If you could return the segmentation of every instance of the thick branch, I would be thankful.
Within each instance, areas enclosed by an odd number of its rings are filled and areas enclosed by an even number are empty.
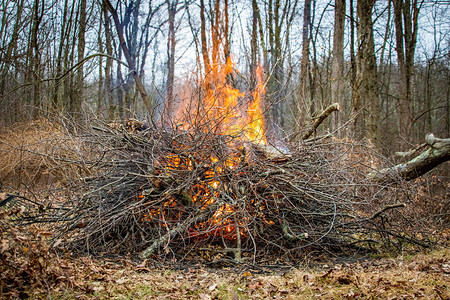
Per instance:
[[[372,217],[369,219],[372,220],[376,218],[386,211],[390,209],[397,208],[403,208],[407,206],[403,203],[399,203],[397,204],[387,205],[385,206],[374,214],[373,213]]]
[[[425,139],[430,148],[406,163],[399,164],[393,167],[380,170],[369,173],[368,177],[378,181],[392,180],[396,175],[406,180],[412,180],[426,173],[441,164],[447,162],[450,158],[450,139],[441,139],[437,138],[432,134],[428,134]]]
[[[341,110],[340,109],[339,103],[335,103],[327,107],[317,118],[316,117],[314,122],[303,135],[302,139],[305,140],[311,136],[315,131],[320,124],[329,116],[332,112]]]

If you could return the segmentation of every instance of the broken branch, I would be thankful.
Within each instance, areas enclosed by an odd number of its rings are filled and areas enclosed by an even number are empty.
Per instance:
[[[319,116],[315,118],[315,120],[313,124],[304,134],[302,138],[304,140],[308,139],[315,131],[320,124],[329,116],[332,112],[341,110],[340,109],[340,107],[338,103],[334,103],[326,108]]]
[[[406,163],[399,164],[389,168],[385,168],[381,170],[374,171],[368,174],[368,177],[377,181],[382,181],[391,180],[398,176],[405,180],[411,180],[421,176],[441,164],[444,163],[450,159],[450,139],[441,139],[437,138],[432,134],[428,134],[425,138],[426,143],[430,146],[430,148]]]
[[[188,230],[194,224],[208,220],[212,215],[218,209],[219,205],[217,204],[211,206],[205,211],[203,211],[199,214],[197,216],[186,219],[185,221],[179,224],[174,228],[170,230],[164,235],[154,241],[151,246],[146,249],[141,253],[141,257],[145,259],[155,252],[155,250],[159,248],[162,244],[166,243],[169,239]]]
[[[373,220],[379,216],[386,211],[390,209],[404,207],[406,207],[406,204],[402,203],[397,204],[387,205],[385,206],[374,214],[372,216],[370,219],[371,220]]]

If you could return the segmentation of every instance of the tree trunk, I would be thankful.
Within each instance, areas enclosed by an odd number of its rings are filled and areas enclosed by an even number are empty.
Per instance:
[[[257,0],[252,0],[252,26],[250,46],[250,67],[249,65],[250,73],[250,81],[249,88],[252,92],[256,87],[257,83],[256,70],[258,66],[258,17],[259,13]]]
[[[231,53],[230,36],[231,34],[229,24],[229,17],[228,0],[224,0],[224,17],[223,30],[222,30],[224,37],[224,57],[226,62],[230,59]]]
[[[22,24],[22,15],[24,4],[24,0],[20,0],[20,1],[17,5],[16,16],[13,30],[10,41],[9,41],[6,53],[4,56],[2,54],[0,57],[2,61],[0,64],[2,77],[0,79],[0,92],[5,94],[2,96],[6,97],[5,88],[7,79],[8,77],[9,69],[13,61],[12,55],[17,49],[17,43],[19,36],[20,31]]]
[[[166,112],[162,118],[167,118],[167,122],[171,122],[175,107],[174,106],[174,96],[173,94],[174,86],[175,58],[175,17],[178,1],[179,0],[167,0],[168,17],[169,27],[167,45],[167,63],[168,73],[166,83]]]
[[[345,0],[335,0],[335,22],[334,26],[333,47],[332,74],[331,72],[331,102],[335,102],[340,103],[343,108],[344,112],[346,107],[346,102],[343,95],[344,71],[344,33],[345,17],[346,5]],[[340,124],[339,119],[339,114],[334,114],[334,119],[333,121],[335,129],[339,128]]]
[[[302,34],[302,56],[301,60],[300,83],[300,94],[299,112],[301,112],[301,107],[307,110],[306,100],[307,96],[307,80],[310,67],[309,55],[310,53],[310,32],[309,32],[311,24],[311,0],[305,0],[304,3],[303,21]],[[312,103],[309,108],[309,114],[314,113],[310,110],[314,110],[314,106]],[[304,116],[308,112],[303,112]],[[315,100],[310,99],[311,103]]]
[[[103,60],[103,56],[99,56],[99,75],[98,84],[97,106],[96,108],[98,118],[102,113],[103,104],[104,100],[104,89]],[[102,43],[103,19],[103,14],[101,13],[100,12],[99,31],[98,29],[97,41],[100,53],[104,53],[103,42]]]
[[[414,56],[417,37],[418,17],[420,8],[417,0],[413,0],[412,5],[410,0],[392,0],[394,8],[394,17],[396,36],[396,48],[400,78],[399,85],[399,131],[403,138],[407,140],[411,140],[411,134],[410,130],[413,122],[414,115],[412,91],[412,86],[414,67]]]
[[[112,95],[112,59],[110,58],[113,54],[112,41],[112,37],[110,20],[107,15],[107,7],[103,2],[102,6],[104,22],[105,40],[106,51],[108,55],[106,59],[105,72],[105,93],[106,101],[105,101],[108,106],[108,113],[107,115],[110,121],[114,119],[115,105]]]
[[[210,72],[211,69],[209,57],[207,40],[206,33],[206,26],[205,7],[204,0],[200,0],[200,10],[201,30],[201,50],[203,58],[205,77],[206,78]]]
[[[80,120],[81,106],[82,106],[84,85],[84,68],[82,63],[78,68],[77,73],[75,91],[73,99],[72,97],[71,113],[74,117],[74,120]],[[86,18],[86,0],[81,0],[79,6],[78,36],[77,61],[80,62],[84,59],[85,47]]]
[[[358,27],[358,40],[357,63],[356,86],[357,90],[354,96],[354,112],[359,111],[360,108],[364,107],[367,114],[365,117],[365,128],[362,127],[361,116],[357,117],[354,124],[354,132],[359,136],[365,136],[369,139],[375,142],[379,140],[379,121],[380,111],[378,93],[377,69],[375,53],[372,16],[372,10],[376,0],[358,0],[357,7],[357,12],[359,20]],[[362,135],[357,133],[362,132]]]
[[[41,61],[38,39],[40,24],[42,20],[43,8],[45,4],[45,1],[40,2],[39,0],[35,0],[33,6],[33,15],[31,32],[29,57],[32,63],[30,64],[32,74],[31,79],[33,82],[33,102],[32,100],[33,108],[33,117],[37,117],[39,113],[39,109],[41,105],[41,98],[40,91],[41,87],[40,80],[40,71]],[[40,4],[42,5],[42,9],[40,9]]]

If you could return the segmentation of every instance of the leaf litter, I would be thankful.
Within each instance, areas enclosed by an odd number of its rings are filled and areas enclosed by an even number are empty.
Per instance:
[[[86,256],[77,258],[52,252],[47,244],[48,236],[42,235],[37,227],[29,228],[25,231],[17,228],[6,228],[2,222],[0,251],[1,263],[1,295],[6,298],[59,299],[299,299],[411,299],[415,298],[432,299],[450,299],[450,276],[448,268],[450,261],[450,249],[435,250],[429,253],[406,257],[368,259],[351,262],[328,262],[310,267],[264,269],[248,264],[241,264],[231,268],[210,268],[200,264],[181,267],[157,265],[153,262],[143,261],[138,262],[128,257],[118,260]]]

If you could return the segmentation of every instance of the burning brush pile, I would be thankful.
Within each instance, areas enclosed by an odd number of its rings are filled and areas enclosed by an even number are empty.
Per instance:
[[[375,247],[387,243],[400,243],[414,239],[406,227],[393,224],[399,220],[398,208],[403,207],[411,192],[374,184],[367,180],[356,157],[350,158],[348,144],[335,142],[329,143],[303,144],[288,155],[282,154],[276,156],[266,153],[261,145],[243,141],[240,137],[200,131],[147,131],[134,133],[105,130],[91,137],[104,151],[96,166],[101,170],[99,175],[85,178],[77,197],[65,202],[59,220],[65,220],[58,228],[73,249],[92,252],[139,253],[144,257],[163,255],[182,257],[189,251],[212,246],[234,253],[235,258],[281,252],[296,255],[307,249],[320,248],[336,251],[346,248]]]
[[[169,127],[144,126],[140,123],[130,124],[132,128],[104,126],[97,127],[84,140],[95,148],[99,158],[91,163],[97,171],[95,176],[83,178],[76,196],[64,203],[60,210],[58,230],[72,249],[91,252],[140,253],[141,257],[163,256],[183,258],[191,251],[212,247],[232,254],[237,261],[249,256],[255,260],[264,255],[282,253],[295,257],[303,252],[319,248],[336,251],[351,247],[358,249],[416,241],[415,234],[408,231],[408,226],[395,226],[399,209],[413,191],[407,189],[399,190],[370,182],[365,175],[370,168],[365,168],[367,154],[362,154],[363,148],[353,146],[346,142],[328,141],[291,145],[289,150],[281,150],[268,144],[265,137],[260,100],[264,93],[262,79],[248,99],[245,111],[239,101],[246,96],[225,83],[226,71],[214,89],[204,93],[202,103],[184,108],[187,113]]]

